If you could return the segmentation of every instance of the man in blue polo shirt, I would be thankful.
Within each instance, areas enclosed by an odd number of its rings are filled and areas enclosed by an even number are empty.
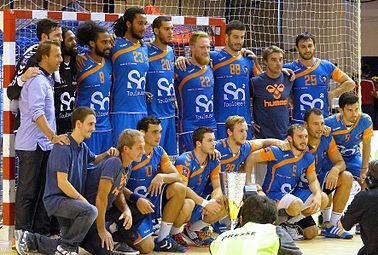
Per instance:
[[[90,108],[80,107],[73,112],[73,120],[77,125],[70,137],[72,146],[65,146],[73,153],[64,153],[65,148],[54,148],[52,155],[54,160],[60,159],[61,163],[48,162],[55,167],[50,171],[49,180],[56,185],[56,180],[52,180],[55,172],[59,175],[66,174],[62,171],[54,169],[66,169],[67,162],[66,158],[72,157],[71,168],[68,172],[69,184],[74,185],[76,190],[66,196],[57,192],[56,186],[48,185],[53,189],[46,196],[49,212],[53,207],[52,202],[60,200],[57,205],[58,208],[54,215],[64,215],[64,220],[58,216],[59,222],[70,223],[70,226],[62,226],[62,240],[55,240],[39,234],[25,231],[22,238],[16,250],[22,255],[37,251],[44,254],[54,254],[77,255],[76,251],[68,250],[63,246],[69,241],[77,243],[84,239],[80,245],[93,254],[113,254],[120,251],[121,246],[124,252],[127,246],[113,244],[113,240],[121,242],[131,239],[132,232],[129,228],[141,220],[141,215],[132,215],[123,195],[122,191],[127,180],[127,176],[130,169],[128,165],[134,160],[139,161],[144,152],[144,143],[143,134],[135,130],[124,130],[119,139],[118,148],[121,152],[119,157],[108,157],[100,162],[94,170],[89,170],[86,178],[86,172],[87,161],[94,159],[93,155],[84,142],[77,142],[89,137],[94,125],[94,113]],[[96,157],[94,162],[100,161],[104,156],[118,154],[113,148],[108,151]],[[82,177],[79,187],[73,176]],[[118,227],[118,231],[111,226],[114,220]],[[59,185],[63,192],[67,192],[65,186]],[[97,214],[96,206],[98,210],[98,216],[95,224],[94,222]],[[84,174],[78,176],[78,174],[84,170]],[[85,188],[85,199],[82,195]],[[54,152],[63,152],[58,155]],[[69,232],[64,230],[70,228]],[[80,161],[84,163],[78,165]]]
[[[72,124],[74,128],[72,134],[68,136],[70,144],[68,145],[56,144],[51,151],[47,165],[46,182],[46,187],[43,199],[48,216],[56,216],[61,227],[61,242],[56,248],[56,254],[76,254],[79,244],[83,239],[97,216],[97,210],[95,206],[89,204],[87,200],[83,197],[87,173],[87,167],[89,163],[97,164],[108,155],[115,155],[119,153],[115,148],[111,148],[107,151],[97,156],[92,153],[83,141],[85,138],[89,138],[94,130],[96,121],[95,113],[92,109],[85,107],[79,107],[72,113]],[[23,238],[25,232],[22,232],[17,246],[18,250],[25,245]]]

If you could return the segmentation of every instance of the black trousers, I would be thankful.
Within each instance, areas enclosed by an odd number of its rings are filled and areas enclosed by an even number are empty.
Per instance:
[[[18,183],[16,193],[15,214],[16,222],[15,229],[26,230],[42,234],[51,234],[50,224],[52,219],[48,216],[42,200],[44,191],[45,184],[47,163],[50,151],[43,151],[37,144],[37,149],[34,151],[27,151],[17,150],[16,152],[19,159],[19,164]]]

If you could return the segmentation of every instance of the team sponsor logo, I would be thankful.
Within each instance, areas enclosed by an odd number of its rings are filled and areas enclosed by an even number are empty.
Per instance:
[[[95,109],[103,110],[104,111],[107,109],[109,109],[109,101],[110,101],[108,96],[104,97],[103,93],[99,91],[96,91],[96,92],[92,94],[91,99],[90,108]],[[107,108],[106,106],[107,103]],[[97,108],[96,106],[97,104]]]
[[[174,90],[173,79],[171,83],[169,83],[168,79],[164,78],[160,78],[157,83],[158,87],[158,95],[159,97],[166,96],[173,96],[174,94]]]
[[[281,93],[283,93],[285,88],[284,84],[276,84],[270,85],[271,84],[267,85],[266,90],[273,95],[273,98],[277,100],[281,98]]]
[[[147,192],[147,188],[144,186],[139,186],[135,188],[133,192],[143,197],[147,197],[148,193]]]
[[[283,93],[285,89],[285,85],[283,84],[270,84],[265,87],[267,92],[271,93],[274,99],[275,100],[264,100],[264,107],[271,107],[280,106],[284,106],[288,104],[288,100],[286,99],[281,99]]]
[[[145,80],[146,82],[145,76],[146,75],[142,76],[141,75],[137,70],[133,70],[128,73],[128,77],[127,88],[130,89],[134,88],[140,90],[145,90]]]
[[[245,101],[245,84],[242,85],[242,88],[237,88],[237,87],[234,83],[230,82],[229,82],[224,85],[224,100],[230,100],[229,98],[231,98],[231,100],[237,100]],[[232,97],[232,98],[230,97],[231,95]]]
[[[328,81],[328,77],[327,76],[323,74],[324,75],[321,75],[320,79],[323,84],[326,84]]]
[[[205,119],[209,119],[214,117],[213,108],[213,98],[209,98],[205,95],[198,95],[195,100],[196,106],[195,108],[197,113],[195,117],[198,120]]]
[[[229,82],[224,85],[224,107],[243,107],[246,105],[245,100],[246,96],[245,95],[245,83],[244,85],[243,83],[241,88],[237,88],[237,87],[234,83],[230,82]]]
[[[341,145],[337,145],[338,148],[340,152],[343,156],[350,156],[354,155],[359,152],[359,145],[357,145],[359,144],[355,145],[351,148],[347,148],[346,146]]]
[[[292,189],[292,187],[290,183],[284,183],[283,186],[282,184],[280,189],[282,193],[290,193]]]
[[[306,110],[305,106],[307,106],[307,109],[315,108],[322,109],[324,108],[324,101],[325,97],[323,93],[320,93],[319,98],[315,98],[310,94],[305,93],[300,96],[300,109],[301,111],[305,111]]]
[[[201,95],[197,96],[195,101],[196,103],[196,112],[198,113],[203,112],[207,113],[209,112],[213,112],[213,102],[212,98],[210,99],[205,95]]]
[[[309,187],[308,186],[308,181],[306,175],[306,173],[302,173],[300,177],[300,182],[298,183],[298,187],[303,188]]]
[[[75,101],[75,97],[71,97],[71,94],[70,96],[69,92],[65,92],[61,94],[60,99],[61,103],[60,106],[60,110],[61,112],[66,111],[71,111],[74,107]]]

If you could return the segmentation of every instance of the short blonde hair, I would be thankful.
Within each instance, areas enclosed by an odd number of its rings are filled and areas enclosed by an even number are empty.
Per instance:
[[[191,34],[189,42],[190,45],[194,45],[198,40],[198,39],[203,38],[209,38],[209,36],[206,32],[202,31],[196,31],[192,33]]]
[[[121,152],[122,152],[124,146],[126,146],[131,149],[134,144],[135,144],[136,138],[140,137],[143,138],[145,138],[144,137],[143,133],[137,130],[131,129],[127,129],[123,130],[118,139],[117,145],[117,149]]]
[[[226,128],[226,133],[229,128],[231,131],[231,133],[234,129],[234,127],[236,124],[240,124],[246,122],[245,118],[241,116],[237,115],[232,115],[234,116],[229,116],[227,119],[225,124]]]

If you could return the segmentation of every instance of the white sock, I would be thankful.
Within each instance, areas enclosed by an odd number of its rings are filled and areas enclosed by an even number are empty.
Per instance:
[[[342,215],[342,213],[340,213],[332,211],[332,214],[330,218],[330,224],[333,226],[338,226],[338,223]]]
[[[296,223],[301,220],[305,218],[306,216],[305,217],[302,213],[298,215],[289,219],[287,222],[290,224],[292,224]]]
[[[331,207],[328,207],[322,210],[323,219],[323,222],[329,222],[331,219]]]
[[[159,233],[158,238],[159,243],[162,240],[167,236],[168,236],[172,228],[173,224],[174,223],[170,223],[162,221],[161,224]]]
[[[182,227],[178,228],[177,228],[173,226],[172,227],[170,233],[170,234],[175,235],[180,233],[184,230],[183,229]]]
[[[201,220],[200,220],[196,222],[191,225],[190,224],[189,230],[194,231],[199,231],[205,227],[209,226],[210,224],[207,223]]]

